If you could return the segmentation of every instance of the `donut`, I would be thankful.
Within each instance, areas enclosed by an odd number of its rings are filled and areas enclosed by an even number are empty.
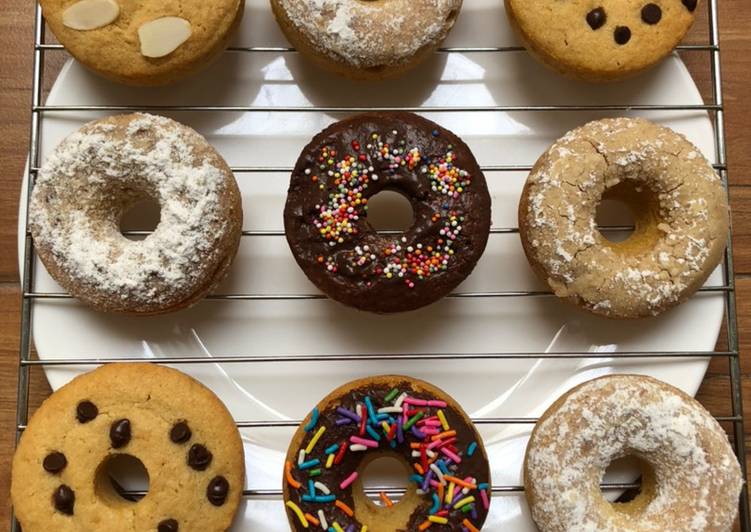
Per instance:
[[[424,118],[408,113],[372,113],[353,117],[332,125],[315,137],[304,149],[292,173],[284,216],[287,239],[296,260],[309,279],[332,299],[362,310],[385,313],[413,310],[434,302],[448,294],[469,275],[485,249],[490,229],[490,198],[484,176],[469,148],[453,133]],[[414,224],[402,234],[378,234],[367,221],[367,201],[383,190],[394,190],[403,194],[412,204]]]
[[[90,123],[65,139],[45,162],[38,175],[30,200],[29,223],[36,251],[52,277],[76,298],[100,311],[145,315],[174,311],[190,306],[209,292],[225,277],[239,245],[242,221],[241,196],[231,170],[217,152],[195,131],[169,119],[143,113],[110,117]],[[120,220],[130,207],[147,198],[155,200],[161,208],[160,221],[154,232],[141,241],[128,240],[120,231]]]
[[[148,364],[110,364],[79,376],[50,396],[33,415],[19,442],[12,464],[11,496],[16,516],[25,532],[77,532],[98,530],[117,531],[133,530],[167,532],[221,532],[229,529],[240,502],[244,484],[244,453],[240,435],[229,412],[212,392],[190,377],[170,368]],[[108,465],[126,456],[139,460],[148,472],[149,488],[143,499],[133,501],[108,475]]]
[[[693,25],[699,0],[662,0],[653,2],[638,0],[563,1],[553,0],[505,0],[506,11],[512,25],[529,52],[546,65],[569,77],[596,82],[612,81],[632,76],[658,63],[676,47]]]
[[[322,67],[337,74],[353,79],[370,80],[396,77],[411,69],[428,57],[446,37],[454,25],[462,6],[462,0],[394,0],[386,1],[336,0],[271,0],[272,9],[283,32],[296,49]]]
[[[285,505],[292,531],[301,532],[308,528],[328,530],[395,532],[424,530],[433,525],[441,530],[476,532],[481,529],[488,513],[491,491],[489,464],[483,444],[473,424],[458,404],[444,392],[426,382],[403,376],[379,376],[357,380],[339,387],[322,400],[305,419],[292,439],[285,462],[283,488]],[[372,461],[389,456],[402,463],[410,480],[405,495],[396,503],[384,492],[379,494],[384,506],[375,505],[366,494],[363,487],[364,470]]]
[[[524,187],[519,207],[519,228],[524,251],[537,274],[560,297],[596,314],[612,318],[636,318],[657,315],[682,302],[701,287],[722,258],[727,238],[729,221],[727,198],[719,176],[699,150],[681,135],[643,119],[617,118],[592,122],[568,133],[538,159]],[[617,244],[608,240],[598,231],[595,219],[597,207],[603,199],[619,200],[627,206],[635,218],[635,232],[626,240]]]
[[[143,86],[168,84],[179,80],[201,69],[224,51],[235,28],[239,25],[244,9],[244,0],[213,0],[209,3],[196,0],[169,1],[155,0],[128,1],[124,0],[40,0],[46,22],[58,40],[82,64],[108,79],[126,84]]]
[[[533,431],[526,453],[524,468],[525,494],[534,520],[541,532],[569,532],[591,530],[610,532],[672,531],[677,532],[726,532],[732,529],[743,481],[739,464],[721,426],[698,402],[678,389],[652,378],[633,375],[615,375],[599,378],[579,385],[562,396],[544,413]],[[627,456],[639,458],[644,467],[640,494],[631,502],[610,504],[603,496],[600,487],[607,466],[613,461]]]

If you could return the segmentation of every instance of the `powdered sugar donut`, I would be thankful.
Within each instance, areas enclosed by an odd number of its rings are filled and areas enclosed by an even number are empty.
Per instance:
[[[557,295],[592,312],[612,318],[634,318],[656,315],[682,302],[701,287],[722,258],[728,233],[728,204],[719,176],[698,149],[682,136],[669,129],[641,119],[619,118],[592,122],[569,133],[555,143],[536,163],[526,183],[519,206],[519,227],[525,252],[534,269]],[[603,199],[620,200],[631,210],[635,220],[635,231],[626,241],[610,242],[597,230],[596,209]]]
[[[241,197],[232,172],[220,155],[195,131],[170,119],[144,114],[133,114],[112,117],[90,123],[63,141],[39,172],[30,203],[29,222],[36,250],[52,277],[78,299],[102,311],[141,314],[156,314],[185,308],[204,296],[224,278],[238,248],[242,221]],[[120,219],[130,206],[146,198],[155,199],[161,207],[160,221],[153,233],[141,241],[128,240],[120,231]]]
[[[426,57],[444,40],[454,24],[462,5],[462,0],[401,0],[379,1],[344,0],[271,0],[272,8],[283,31],[293,45],[319,64],[344,76],[356,79],[379,79],[397,76],[416,65]]]
[[[678,389],[652,378],[633,375],[614,375],[593,380],[576,387],[557,400],[543,415],[532,434],[527,450],[524,468],[526,494],[534,521],[542,532],[578,532],[582,531],[615,532],[669,531],[678,532],[726,532],[732,529],[743,482],[740,467],[724,431],[713,417],[695,400]],[[630,502],[611,504],[603,498],[600,486],[605,470],[612,461],[626,456],[634,456],[646,463],[640,496]]]

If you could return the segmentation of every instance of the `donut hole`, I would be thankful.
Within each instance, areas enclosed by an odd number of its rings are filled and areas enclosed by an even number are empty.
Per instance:
[[[654,498],[656,494],[655,473],[654,469],[649,463],[637,456],[630,455],[612,461],[605,471],[603,483],[616,486],[612,488],[601,488],[602,496],[609,501],[613,509],[619,512],[633,516],[637,516],[641,514]]]
[[[595,219],[601,235],[615,250],[633,254],[640,253],[654,246],[660,237],[658,226],[660,222],[659,207],[659,201],[656,194],[648,187],[638,180],[624,180],[606,190],[597,208]]]
[[[368,199],[368,203],[367,218],[370,225],[375,231],[392,232],[405,232],[414,224],[415,218],[414,211],[411,202],[405,195],[398,191],[392,190],[383,190]]]
[[[409,465],[395,454],[376,457],[362,467],[360,476],[361,480],[361,488],[374,505],[381,508],[390,508],[389,503],[395,506],[402,501],[408,485],[410,472]]]
[[[626,203],[617,199],[603,199],[598,206],[596,216],[596,220],[599,231],[606,240],[614,244],[622,243],[630,238],[634,232],[634,217],[633,213]]]
[[[161,209],[159,203],[153,198],[149,196],[137,200],[125,209],[120,219],[120,231],[125,238],[136,241],[145,239],[151,233],[155,230],[159,223],[161,218]]]
[[[145,497],[149,489],[149,474],[144,464],[137,458],[128,454],[112,454],[107,457],[97,469],[95,476],[95,493],[107,505],[113,507],[135,504]]]

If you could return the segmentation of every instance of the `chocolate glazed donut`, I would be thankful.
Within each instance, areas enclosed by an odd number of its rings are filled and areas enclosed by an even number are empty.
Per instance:
[[[486,247],[491,222],[490,199],[485,179],[476,160],[464,142],[451,132],[426,119],[410,113],[369,113],[336,123],[317,135],[303,151],[292,174],[284,216],[287,239],[296,260],[310,280],[331,298],[362,310],[385,313],[413,310],[437,301],[448,294],[470,274]],[[403,193],[412,205],[415,220],[409,229],[399,234],[380,234],[368,223],[367,200],[385,189]]]
[[[479,532],[489,513],[492,489],[488,458],[479,434],[468,416],[452,397],[427,382],[399,375],[388,375],[363,378],[340,386],[317,404],[299,427],[290,444],[285,463],[283,486],[285,508],[293,532],[308,530],[331,530],[383,532],[414,532],[428,529],[446,532]],[[388,457],[402,464],[409,480],[406,491],[400,500],[392,501],[386,492],[379,494],[384,506],[376,505],[365,492],[369,463]]]

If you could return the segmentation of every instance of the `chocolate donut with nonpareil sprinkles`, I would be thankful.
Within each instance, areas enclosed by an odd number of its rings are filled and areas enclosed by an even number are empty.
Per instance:
[[[490,229],[490,198],[484,176],[469,148],[456,135],[432,122],[412,113],[371,113],[357,116],[334,124],[315,137],[303,151],[292,174],[284,216],[287,239],[297,262],[312,282],[334,300],[364,310],[383,313],[413,310],[434,302],[448,294],[470,274],[485,249]],[[367,221],[368,200],[385,189],[400,192],[410,201],[414,214],[412,227],[399,234],[378,233]]]
[[[292,530],[300,532],[309,528],[350,532],[377,532],[422,531],[432,527],[442,530],[476,532],[482,528],[489,510],[491,491],[489,464],[484,447],[475,427],[459,405],[443,391],[423,381],[402,376],[381,376],[361,379],[342,386],[323,399],[304,420],[290,444],[284,468],[284,499]],[[384,457],[394,458],[402,463],[410,480],[406,493],[396,502],[385,491],[379,494],[383,506],[376,505],[366,494],[363,487],[363,473],[371,462]]]
[[[148,364],[110,364],[78,377],[51,395],[33,415],[20,440],[12,465],[11,496],[16,516],[25,532],[147,531],[168,532],[224,532],[229,529],[240,503],[244,484],[244,452],[239,433],[229,411],[210,390],[186,375],[167,367]],[[148,476],[148,492],[142,498],[127,491],[111,478],[111,471],[136,471],[125,461],[127,457],[141,462]]]
[[[229,166],[211,145],[193,129],[164,117],[139,113],[109,117],[92,122],[67,137],[45,161],[38,175],[30,200],[29,223],[36,251],[52,277],[73,296],[99,311],[144,315],[158,314],[184,309],[199,301],[225,278],[239,246],[242,228],[242,204],[239,189]],[[150,199],[160,206],[159,222],[153,232],[141,240],[132,240],[123,235],[120,226],[122,218],[133,206]]]

